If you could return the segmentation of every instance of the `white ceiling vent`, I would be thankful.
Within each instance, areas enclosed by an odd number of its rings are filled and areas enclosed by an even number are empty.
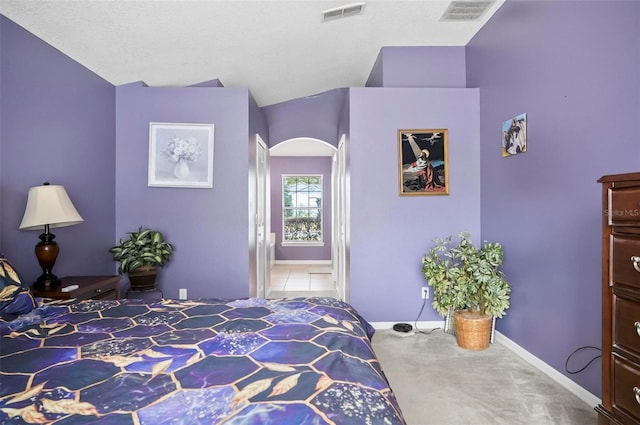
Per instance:
[[[486,12],[495,1],[470,0],[468,1],[452,1],[451,3],[444,13],[440,20],[443,21],[476,21]]]
[[[334,20],[350,16],[362,14],[365,6],[365,2],[356,3],[350,4],[336,8],[326,10],[321,12],[322,18],[322,22]]]

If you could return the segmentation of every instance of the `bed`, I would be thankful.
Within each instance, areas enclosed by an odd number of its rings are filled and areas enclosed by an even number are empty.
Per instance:
[[[101,424],[340,424],[405,424],[404,419],[371,345],[374,329],[350,305],[332,298],[304,298],[271,300],[251,298],[247,299],[157,300],[106,300],[66,301],[38,300],[33,309],[0,320],[0,423]]]

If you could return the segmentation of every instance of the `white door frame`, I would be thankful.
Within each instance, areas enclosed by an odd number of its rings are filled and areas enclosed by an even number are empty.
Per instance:
[[[345,302],[349,302],[349,284],[348,275],[349,265],[348,224],[348,181],[346,147],[346,138],[344,134],[339,141],[335,164],[337,178],[336,179],[334,190],[337,196],[336,219],[336,224],[334,227],[334,241],[336,241],[336,252],[333,259],[334,263],[334,274],[339,298]]]
[[[331,182],[332,218],[332,232],[331,259],[333,263],[333,276],[336,282],[338,297],[342,300],[349,302],[349,224],[348,220],[349,214],[349,191],[348,166],[346,144],[346,138],[344,134],[339,141],[338,148],[318,139],[304,138],[290,139],[270,148],[269,157],[280,154],[275,151],[281,149],[283,144],[304,142],[303,143],[317,142],[326,145],[333,153],[324,152],[315,156],[332,156]],[[287,148],[287,156],[300,156],[293,153],[295,149]],[[268,203],[272,200],[267,195]]]
[[[256,133],[256,159],[255,168],[256,172],[255,176],[256,180],[256,205],[254,225],[255,237],[255,245],[256,297],[265,298],[270,286],[270,280],[268,250],[269,250],[268,235],[270,235],[269,202],[268,153],[268,149],[265,143],[260,136]]]

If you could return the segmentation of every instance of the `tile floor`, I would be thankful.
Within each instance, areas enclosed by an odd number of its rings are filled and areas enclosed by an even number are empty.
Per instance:
[[[302,264],[276,264],[271,268],[270,287],[267,293],[267,298],[272,298],[311,297],[315,296],[326,297],[337,297],[337,292],[330,265]]]

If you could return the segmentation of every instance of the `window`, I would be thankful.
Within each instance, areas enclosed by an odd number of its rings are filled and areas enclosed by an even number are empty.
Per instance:
[[[313,244],[322,243],[322,175],[283,175],[283,213],[283,243],[289,242],[305,244]]]

